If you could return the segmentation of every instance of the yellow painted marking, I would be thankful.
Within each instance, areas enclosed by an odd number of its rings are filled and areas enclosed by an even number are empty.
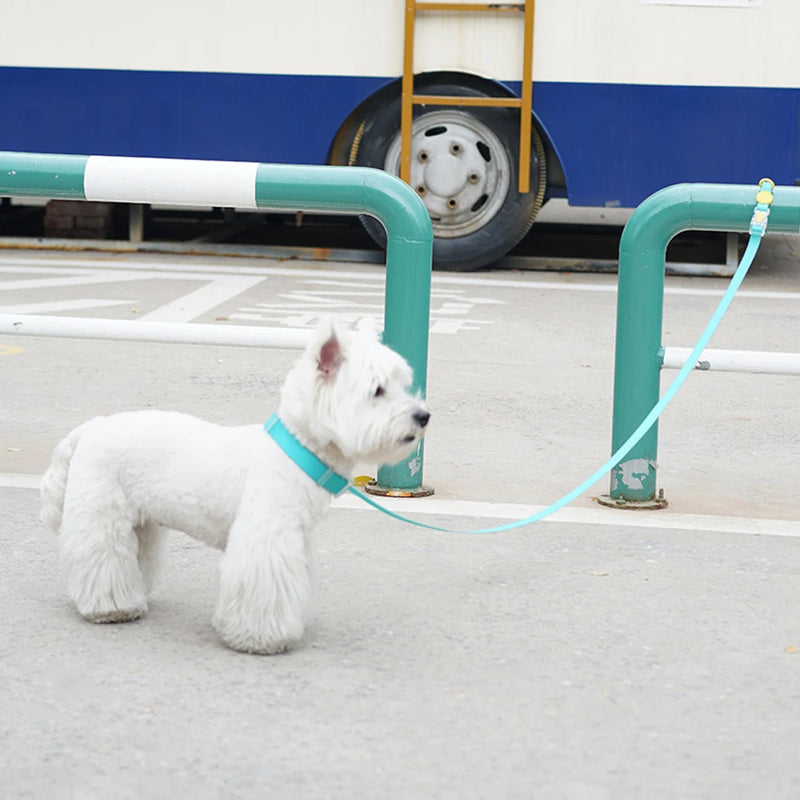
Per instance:
[[[24,352],[24,348],[19,346],[9,345],[0,345],[0,356],[11,355],[15,355]]]

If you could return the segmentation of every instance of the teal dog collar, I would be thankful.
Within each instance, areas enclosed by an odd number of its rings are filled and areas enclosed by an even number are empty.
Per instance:
[[[349,484],[349,480],[338,474],[330,468],[308,449],[302,445],[286,427],[277,415],[273,414],[264,425],[265,430],[298,467],[318,485],[332,494],[337,495],[344,491]]]

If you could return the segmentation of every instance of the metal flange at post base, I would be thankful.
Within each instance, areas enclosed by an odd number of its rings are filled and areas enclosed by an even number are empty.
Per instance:
[[[410,488],[394,488],[380,485],[377,481],[373,480],[362,487],[367,494],[378,496],[399,498],[426,497],[434,494],[434,488],[422,485]]]
[[[598,503],[603,506],[612,508],[628,510],[658,510],[666,508],[669,504],[664,495],[664,490],[660,489],[656,497],[640,500],[633,500],[622,497],[614,497],[609,494],[600,495],[595,498]]]

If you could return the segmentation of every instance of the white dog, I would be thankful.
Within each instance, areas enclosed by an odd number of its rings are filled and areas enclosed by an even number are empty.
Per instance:
[[[339,329],[324,321],[282,387],[277,427],[271,434],[264,426],[223,427],[185,414],[154,410],[135,411],[95,418],[73,430],[56,448],[42,483],[43,519],[60,537],[60,548],[67,568],[69,593],[81,615],[95,623],[137,619],[147,611],[147,595],[156,570],[164,529],[177,529],[222,550],[219,593],[213,624],[226,644],[237,650],[268,654],[282,652],[301,638],[312,586],[313,528],[330,503],[332,492],[341,491],[357,462],[395,463],[414,451],[430,417],[420,396],[411,393],[412,370],[403,358],[371,336]],[[281,447],[276,431],[302,454],[293,460]]]

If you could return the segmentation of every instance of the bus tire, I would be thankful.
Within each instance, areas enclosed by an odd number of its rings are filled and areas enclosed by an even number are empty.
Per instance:
[[[518,191],[519,111],[503,108],[415,106],[412,130],[411,182],[430,214],[434,232],[433,261],[435,267],[443,270],[470,271],[490,265],[508,253],[528,232],[542,204],[546,187],[544,148],[535,126],[532,131],[532,149],[530,163],[530,191],[522,195]],[[400,101],[399,96],[382,106],[364,121],[350,164],[377,167],[399,175],[400,151]],[[475,88],[444,82],[427,84],[419,90],[425,93],[464,96],[490,96]],[[386,234],[381,224],[372,217],[362,217],[363,225],[376,242],[385,247]]]

